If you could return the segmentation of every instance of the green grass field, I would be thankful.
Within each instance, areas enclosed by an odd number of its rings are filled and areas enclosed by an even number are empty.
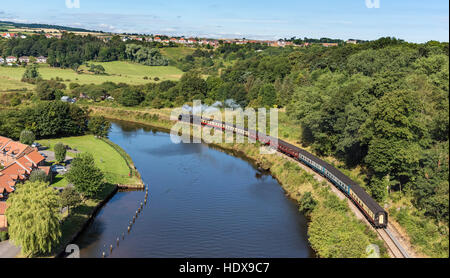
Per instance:
[[[130,178],[128,175],[129,173],[129,169],[125,161],[119,153],[109,145],[103,141],[91,135],[85,135],[87,136],[62,138],[58,139],[43,140],[37,141],[41,144],[48,147],[52,150],[54,145],[59,142],[69,146],[73,149],[77,149],[78,151],[91,153],[94,157],[96,165],[102,170],[108,183],[117,184],[139,184],[139,179],[135,177]],[[64,187],[67,183],[66,179],[57,176],[53,185]],[[75,154],[68,152],[67,156],[76,157]]]
[[[81,84],[100,84],[109,81],[117,83],[125,83],[135,85],[150,83],[157,76],[161,81],[168,80],[177,80],[182,76],[183,72],[175,67],[171,66],[157,66],[153,67],[124,61],[116,61],[114,62],[99,63],[93,62],[97,65],[101,65],[105,68],[107,75],[79,74],[70,69],[53,68],[47,65],[39,65],[39,72],[44,79],[50,79],[58,77],[63,79],[67,85],[73,82]],[[26,88],[31,90],[34,86],[20,81],[25,71],[24,67],[16,67],[0,66],[0,92],[20,89]],[[148,80],[143,78],[148,76]]]
[[[196,51],[195,50],[194,48],[182,47],[179,47],[175,48],[164,48],[160,49],[161,54],[162,54],[171,60],[175,61],[176,62],[180,59],[192,54]]]

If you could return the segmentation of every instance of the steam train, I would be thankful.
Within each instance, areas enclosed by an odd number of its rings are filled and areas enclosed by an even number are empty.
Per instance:
[[[224,131],[228,130],[233,132],[253,139],[270,146],[275,146],[278,151],[299,161],[327,179],[331,182],[349,198],[360,210],[375,228],[387,228],[388,222],[388,213],[362,188],[354,181],[331,165],[306,151],[290,144],[282,140],[277,139],[260,132],[252,130],[246,128],[192,115],[181,114],[177,120],[192,124],[200,124],[203,126],[207,126]]]

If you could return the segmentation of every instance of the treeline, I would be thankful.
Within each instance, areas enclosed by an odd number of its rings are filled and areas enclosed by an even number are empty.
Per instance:
[[[18,39],[16,38],[0,42],[0,56],[32,56],[36,57],[41,56],[49,57],[47,61],[51,66],[56,67],[78,69],[79,66],[89,61],[105,62],[129,59],[135,61],[148,65],[167,65],[167,61],[159,52],[158,48],[162,47],[162,44],[155,42],[123,42],[119,36],[114,36],[111,40],[106,42],[96,37],[90,35],[86,36],[80,36],[69,33],[64,33],[61,39],[52,38],[48,39],[43,35],[30,36],[25,39]],[[126,49],[136,49],[136,53],[127,52]]]
[[[292,39],[285,39],[285,41],[289,41],[299,45],[305,43],[337,43],[341,44],[345,42],[344,41],[340,39],[324,38],[317,39],[304,37],[303,39],[294,37],[290,38]],[[358,40],[358,42],[361,42],[361,40]]]
[[[282,80],[291,84],[292,88],[287,107],[289,116],[300,123],[303,133],[302,141],[312,146],[315,151],[323,155],[332,155],[342,158],[349,166],[364,165],[368,172],[368,191],[379,201],[385,200],[390,192],[401,191],[413,195],[415,205],[437,220],[448,222],[448,160],[449,104],[448,93],[449,72],[448,43],[431,42],[423,45],[409,44],[401,41],[384,39],[358,47],[347,46],[331,50],[307,50],[292,55],[292,71]]]
[[[23,130],[29,130],[33,132],[37,138],[48,138],[72,136],[82,135],[87,131],[88,117],[88,112],[75,105],[71,105],[58,101],[53,102],[45,102],[37,104],[33,106],[19,109],[2,111],[0,113],[0,134],[17,140]]]
[[[6,21],[0,21],[0,25],[15,26],[13,27],[20,28],[32,28],[51,29],[62,30],[76,32],[94,32],[96,31],[92,31],[81,28],[73,27],[68,27],[56,25],[43,24],[35,23],[21,23]]]

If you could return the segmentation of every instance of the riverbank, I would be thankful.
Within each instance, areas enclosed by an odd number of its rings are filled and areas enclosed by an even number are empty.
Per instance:
[[[121,148],[107,139],[99,139],[89,135],[85,136],[65,138],[38,141],[43,145],[52,148],[56,143],[61,142],[80,152],[90,152],[94,157],[96,165],[105,173],[105,186],[101,192],[94,198],[88,198],[84,200],[82,204],[70,210],[70,214],[63,219],[62,226],[62,236],[59,246],[51,253],[50,257],[59,257],[64,256],[66,246],[74,242],[91,223],[99,211],[116,193],[121,187],[125,186],[132,188],[141,189],[145,187],[138,171],[135,167],[131,157]]]
[[[309,216],[309,239],[312,247],[319,257],[341,257],[350,258],[367,257],[366,248],[371,244],[376,244],[380,247],[381,257],[389,257],[383,242],[379,240],[375,232],[364,224],[361,220],[358,220],[350,210],[345,200],[341,200],[333,194],[329,185],[325,182],[319,182],[314,178],[314,174],[310,174],[301,168],[297,163],[290,161],[283,156],[275,155],[260,155],[260,144],[213,144],[211,146],[233,155],[246,159],[257,167],[270,171],[271,175],[278,180],[288,196],[297,202],[302,206],[303,198],[310,194],[316,204],[314,210],[303,212]],[[147,115],[157,115],[150,112],[139,112],[123,110],[112,114],[113,108],[97,108],[92,110],[94,114],[101,114],[108,118],[122,120],[120,115],[126,115],[127,121],[157,127],[168,131],[173,126],[173,122],[161,115],[157,117]]]

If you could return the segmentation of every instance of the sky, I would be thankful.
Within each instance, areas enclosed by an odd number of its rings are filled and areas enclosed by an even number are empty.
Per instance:
[[[353,39],[372,40],[387,36],[392,36],[412,42],[425,42],[430,40],[449,41],[449,0],[312,0],[308,1],[298,0],[188,0],[38,0],[0,0],[0,20],[27,23],[44,23],[121,33],[125,32],[130,33],[177,35],[220,38],[275,39],[297,37],[319,38],[326,37],[344,39]]]

